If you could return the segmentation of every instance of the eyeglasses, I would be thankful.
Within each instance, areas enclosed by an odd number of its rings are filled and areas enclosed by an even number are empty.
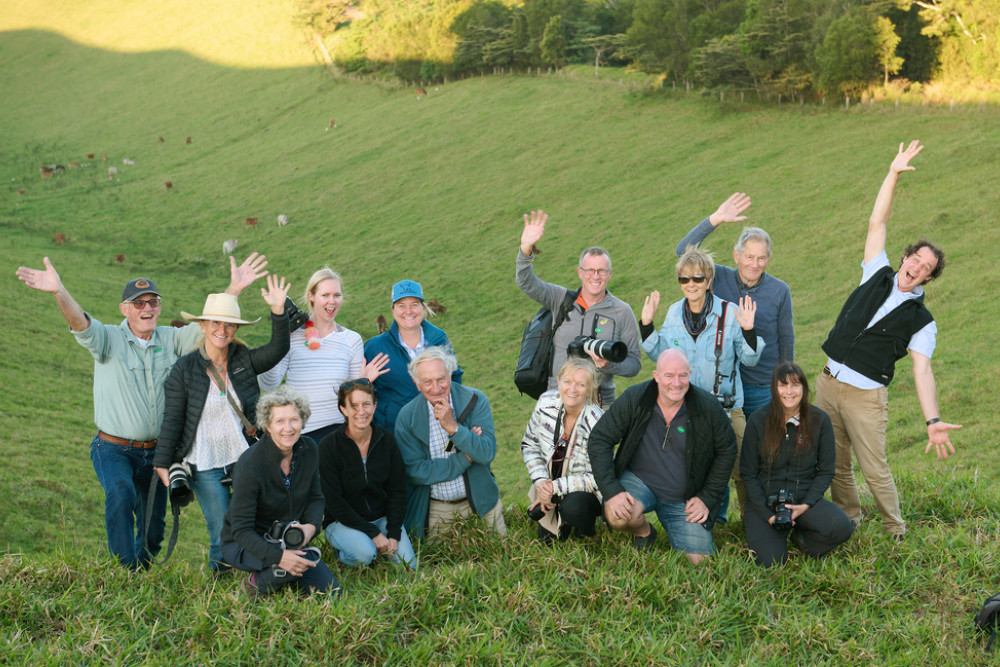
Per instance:
[[[610,274],[610,269],[605,269],[601,268],[599,269],[578,267],[581,272],[587,276],[591,277],[595,275],[602,278]]]
[[[682,275],[678,276],[678,281],[680,285],[685,285],[692,281],[696,284],[701,284],[705,282],[707,276],[700,274],[692,276]]]
[[[161,303],[161,299],[157,298],[145,300],[136,299],[129,302],[138,310],[142,310],[148,305],[152,309],[160,307]]]
[[[339,392],[347,392],[356,386],[361,387],[371,386],[371,381],[367,378],[359,378],[346,381],[339,386]]]
[[[235,329],[239,326],[234,323],[222,322],[220,321],[210,320],[209,325],[214,328],[217,328],[221,326],[226,330]]]

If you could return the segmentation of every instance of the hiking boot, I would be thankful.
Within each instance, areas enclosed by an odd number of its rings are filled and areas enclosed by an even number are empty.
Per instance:
[[[634,546],[639,552],[651,550],[653,547],[657,538],[657,530],[650,524],[650,534],[644,537],[634,536]]]
[[[257,600],[263,597],[256,585],[254,581],[254,575],[252,574],[242,581],[241,586],[244,593],[253,600]]]

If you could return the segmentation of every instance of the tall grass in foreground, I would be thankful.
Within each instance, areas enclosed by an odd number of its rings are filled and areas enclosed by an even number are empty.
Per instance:
[[[174,51],[128,54],[89,48],[47,31],[0,33],[0,234],[0,425],[0,549],[0,662],[11,664],[389,663],[606,664],[975,664],[985,662],[971,632],[971,609],[997,587],[996,360],[991,286],[1000,282],[1000,227],[995,226],[996,147],[1000,142],[996,110],[918,108],[739,109],[680,95],[627,93],[617,86],[552,78],[495,78],[443,85],[418,103],[408,89],[334,81],[319,69],[253,70],[221,67]],[[940,330],[934,363],[943,418],[966,424],[954,437],[959,454],[943,463],[922,455],[925,433],[907,361],[901,362],[890,392],[889,454],[912,533],[898,546],[883,536],[869,497],[856,538],[824,562],[796,559],[776,572],[750,565],[740,524],[715,531],[721,554],[699,570],[661,544],[651,555],[635,555],[623,536],[601,533],[593,543],[541,548],[520,516],[528,483],[517,446],[533,404],[517,395],[510,378],[522,327],[537,308],[513,286],[513,262],[524,211],[541,207],[552,215],[536,270],[546,280],[571,284],[580,248],[604,244],[615,259],[611,290],[634,306],[653,288],[679,299],[671,280],[675,241],[735,189],[752,194],[751,222],[768,228],[777,246],[770,270],[792,286],[799,363],[814,375],[822,366],[821,343],[858,275],[868,213],[897,143],[914,137],[928,145],[900,186],[889,233],[890,258],[913,237],[927,233],[947,249],[950,265],[926,297]],[[121,285],[139,274],[154,278],[165,293],[164,321],[196,308],[228,281],[222,241],[240,238],[239,256],[260,249],[299,290],[312,270],[328,262],[344,275],[347,298],[339,321],[369,338],[376,313],[388,314],[389,286],[407,276],[450,309],[435,321],[454,341],[469,384],[485,390],[493,407],[499,446],[494,464],[513,537],[502,545],[470,529],[422,553],[423,571],[413,576],[386,566],[337,573],[349,593],[334,604],[280,597],[253,606],[233,581],[215,582],[206,573],[204,524],[196,507],[184,511],[179,549],[168,566],[136,577],[109,565],[102,529],[103,495],[87,459],[92,427],[91,359],[70,337],[50,297],[27,290],[12,273],[49,255],[81,305],[103,322],[117,322]],[[38,178],[39,165],[81,160],[94,151],[98,159],[49,181]],[[726,264],[738,229],[723,229],[707,244]],[[266,310],[252,287],[241,302],[249,316]],[[246,328],[240,335],[256,345],[267,332]],[[244,231],[243,217],[260,217],[260,229]],[[290,215],[288,227],[275,227],[278,213]],[[53,246],[56,232],[67,234],[66,246]]]

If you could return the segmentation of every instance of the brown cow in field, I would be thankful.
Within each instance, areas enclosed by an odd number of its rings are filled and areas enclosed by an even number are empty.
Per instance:
[[[426,89],[422,88],[415,88],[415,93],[418,100],[422,97],[427,95],[427,93]]]
[[[18,195],[23,195],[27,192],[26,191],[23,187],[21,190],[20,188],[17,192]]]
[[[165,187],[168,191],[172,189],[173,185],[172,181],[167,181],[164,183]]]
[[[125,263],[125,254],[117,254],[114,258],[115,263],[121,265]]]
[[[256,229],[258,225],[259,220],[255,217],[246,217],[245,220],[245,229],[252,227]]]
[[[89,153],[91,154],[87,154],[87,159],[93,159],[97,156],[96,155],[95,153]]]
[[[386,318],[380,313],[376,318],[376,325],[377,333],[380,334],[385,333],[388,329]]]
[[[329,125],[328,129],[332,129],[336,128],[336,124],[335,119],[330,118]]]
[[[182,328],[188,325],[186,321],[178,319],[171,320],[170,326],[177,328]]]
[[[72,169],[75,168],[79,168],[80,164],[76,162],[68,162],[68,167]]]
[[[430,301],[426,304],[429,315],[433,317],[433,316],[447,312],[447,308],[435,299]]]
[[[190,136],[189,135],[186,139],[186,144],[191,144],[192,142],[192,137]]]
[[[55,245],[60,246],[65,245],[66,237],[64,233],[56,233],[54,236],[54,241]]]
[[[43,166],[39,168],[41,177],[42,179],[51,179],[54,172],[53,167]]]
[[[159,143],[163,143],[164,141],[164,137],[162,136],[158,136],[158,141]]]

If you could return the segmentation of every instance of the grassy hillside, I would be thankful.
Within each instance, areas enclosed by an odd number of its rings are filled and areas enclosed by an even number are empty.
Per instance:
[[[1,280],[0,399],[5,463],[0,474],[0,542],[9,554],[0,558],[0,632],[16,656],[45,662],[242,662],[281,649],[286,661],[323,657],[310,632],[324,627],[323,652],[349,662],[755,662],[838,662],[859,659],[906,663],[968,664],[980,660],[970,644],[969,609],[991,589],[998,553],[994,390],[997,368],[985,293],[1000,277],[994,256],[1000,232],[992,220],[1000,123],[996,110],[931,108],[732,108],[693,95],[630,93],[617,86],[551,78],[475,79],[436,88],[419,101],[408,88],[337,81],[318,67],[297,67],[259,40],[247,67],[185,47],[180,10],[142,16],[171,36],[148,50],[112,46],[138,19],[106,26],[101,2],[81,14],[82,33],[72,33],[75,7],[49,1],[47,19],[22,2],[0,40],[0,178]],[[327,262],[343,274],[348,298],[340,321],[369,338],[378,313],[388,314],[390,284],[404,277],[417,280],[449,310],[435,321],[454,341],[468,382],[490,396],[498,429],[497,474],[505,504],[524,505],[527,482],[517,445],[533,404],[514,391],[510,377],[521,329],[536,308],[512,283],[522,213],[540,206],[552,215],[536,269],[543,279],[570,285],[576,256],[586,245],[606,245],[615,261],[611,289],[637,309],[652,288],[680,299],[672,278],[675,241],[735,189],[752,194],[751,222],[769,229],[777,246],[770,270],[790,284],[794,298],[798,361],[813,375],[823,366],[819,345],[856,280],[871,202],[899,142],[915,137],[928,145],[900,186],[890,230],[890,257],[917,235],[927,234],[947,249],[949,266],[927,297],[941,329],[934,363],[943,418],[966,425],[953,439],[960,453],[943,463],[922,455],[925,431],[906,361],[891,389],[889,450],[913,539],[893,549],[875,521],[865,522],[843,554],[822,563],[794,562],[779,572],[762,574],[748,563],[740,524],[718,531],[719,557],[698,572],[661,548],[652,558],[636,558],[621,536],[605,536],[590,546],[541,550],[513,509],[509,544],[461,538],[424,552],[425,573],[412,579],[381,567],[363,574],[337,571],[352,596],[339,605],[297,605],[288,599],[254,609],[229,582],[206,587],[203,525],[196,509],[187,510],[176,561],[146,577],[132,578],[105,565],[101,493],[87,457],[92,430],[91,361],[69,336],[50,296],[32,292],[14,278],[15,267],[50,257],[70,290],[97,319],[116,322],[119,289],[131,277],[148,274],[164,291],[163,321],[196,308],[228,281],[222,241],[240,239],[239,257],[258,249],[300,290],[311,271]],[[707,245],[727,264],[738,229],[723,229]],[[219,44],[238,42],[225,26],[247,26],[215,11]],[[39,165],[83,163],[52,180],[40,180]],[[262,315],[266,307],[252,288],[243,299],[244,310]],[[249,16],[276,11],[286,4],[257,2]],[[258,230],[244,231],[244,217],[260,217]],[[293,631],[274,637],[293,618]]]

